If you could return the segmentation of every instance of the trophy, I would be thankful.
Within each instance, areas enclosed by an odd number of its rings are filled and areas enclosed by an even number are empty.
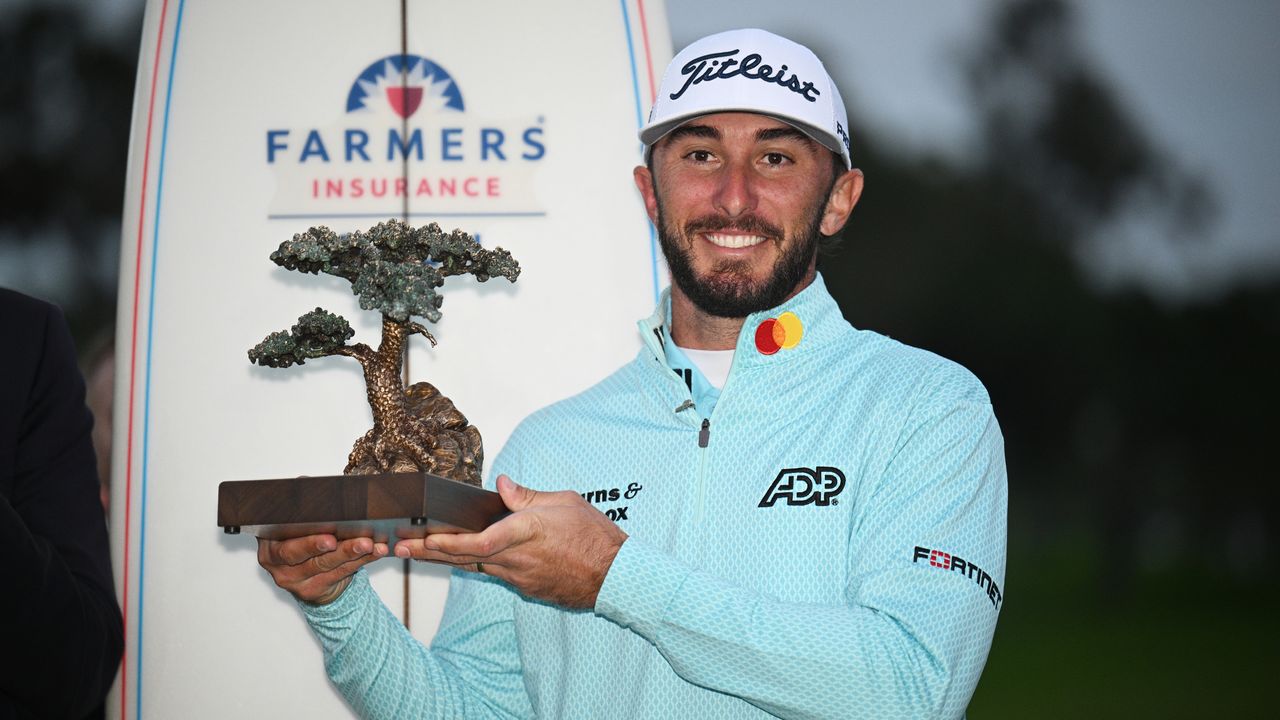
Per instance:
[[[342,475],[224,482],[219,485],[218,523],[228,534],[248,530],[259,536],[276,539],[321,533],[336,534],[339,538],[367,536],[383,542],[441,531],[479,531],[507,513],[497,494],[479,488],[483,449],[480,433],[438,388],[424,381],[405,386],[402,365],[407,341],[414,335],[422,335],[435,347],[436,339],[415,317],[438,323],[443,298],[437,291],[449,276],[470,275],[481,283],[498,276],[515,283],[520,271],[519,263],[503,248],[485,249],[461,229],[446,233],[434,222],[417,229],[393,218],[364,231],[338,234],[326,227],[314,227],[282,243],[269,258],[285,269],[314,274],[324,273],[347,279],[362,308],[381,313],[381,340],[376,349],[364,343],[349,343],[355,334],[347,319],[319,308],[302,315],[288,331],[273,332],[247,352],[250,362],[279,369],[321,357],[344,356],[361,363],[374,426],[355,442]]]

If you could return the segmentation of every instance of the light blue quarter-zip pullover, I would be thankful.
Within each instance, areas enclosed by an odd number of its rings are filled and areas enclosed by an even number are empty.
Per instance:
[[[670,367],[667,360],[669,297],[640,326],[645,345],[636,359],[584,393],[536,412],[519,426],[492,467],[489,488],[499,472],[537,490],[575,489],[630,534],[608,572],[593,611],[570,611],[522,598],[500,580],[455,571],[441,628],[428,651],[412,638],[381,603],[361,572],[343,595],[328,606],[303,608],[323,645],[329,677],[360,714],[379,718],[879,718],[949,718],[962,716],[984,666],[1004,595],[1007,490],[1002,438],[985,389],[970,373],[952,362],[847,324],[820,278],[781,306],[746,319],[728,379],[709,413],[691,397],[697,370]]]

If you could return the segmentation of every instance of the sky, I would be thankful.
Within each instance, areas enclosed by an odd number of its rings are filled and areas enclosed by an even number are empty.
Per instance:
[[[1198,242],[1168,242],[1169,229],[1134,216],[1116,224],[1084,260],[1100,284],[1120,287],[1136,283],[1173,300],[1209,298],[1239,282],[1280,275],[1280,129],[1280,3],[1275,0],[1071,0],[1084,44],[1091,52],[1098,70],[1112,80],[1125,109],[1148,130],[1156,145],[1181,168],[1207,179],[1218,214]],[[735,27],[763,27],[811,46],[826,62],[851,110],[882,137],[909,152],[928,152],[964,162],[976,146],[977,130],[961,76],[965,55],[981,40],[999,0],[873,2],[862,0],[666,0],[674,47],[678,49],[701,35]],[[90,26],[107,35],[121,31],[121,24],[134,22],[138,0],[55,0],[87,7],[94,18]],[[0,0],[0,15],[36,0]]]
[[[1170,299],[1207,297],[1237,282],[1280,274],[1280,122],[1280,3],[1273,0],[1123,0],[1076,0],[1072,2],[1084,46],[1092,52],[1097,69],[1111,79],[1126,110],[1148,130],[1155,144],[1183,169],[1207,178],[1219,213],[1202,240],[1171,244],[1162,237],[1167,231],[1138,217],[1117,225],[1088,261],[1102,285],[1121,286],[1136,282]],[[853,112],[866,120],[879,137],[891,138],[908,150],[934,153],[964,162],[978,132],[968,108],[960,69],[964,54],[980,40],[998,3],[994,0],[873,2],[869,0],[735,0],[731,2],[668,0],[667,9],[675,49],[705,34],[735,27],[763,27],[810,46],[823,58]]]

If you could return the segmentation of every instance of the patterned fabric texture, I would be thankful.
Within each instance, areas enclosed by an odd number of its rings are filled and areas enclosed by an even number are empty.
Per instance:
[[[488,487],[499,472],[537,490],[575,489],[629,533],[602,586],[594,611],[569,611],[526,599],[494,579],[455,571],[442,624],[429,651],[410,636],[372,592],[362,571],[343,596],[329,606],[303,608],[323,646],[329,676],[359,714],[375,718],[591,718],[949,718],[962,716],[985,664],[1004,594],[1007,487],[1002,438],[985,389],[971,374],[951,361],[847,325],[820,278],[782,306],[746,319],[729,377],[708,418],[692,403],[688,375],[668,367],[664,354],[669,297],[640,325],[645,344],[637,358],[591,389],[529,416],[494,462]],[[787,312],[787,337],[758,343],[758,327]]]

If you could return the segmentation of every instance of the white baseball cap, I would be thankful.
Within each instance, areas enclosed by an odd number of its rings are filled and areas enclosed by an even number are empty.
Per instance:
[[[711,35],[694,42],[674,57],[663,76],[648,122],[639,132],[639,138],[646,146],[646,157],[661,138],[689,120],[704,115],[725,112],[746,112],[768,115],[794,126],[825,147],[841,156],[846,168],[852,167],[845,109],[841,96],[820,59],[806,47],[761,29],[738,29]]]

